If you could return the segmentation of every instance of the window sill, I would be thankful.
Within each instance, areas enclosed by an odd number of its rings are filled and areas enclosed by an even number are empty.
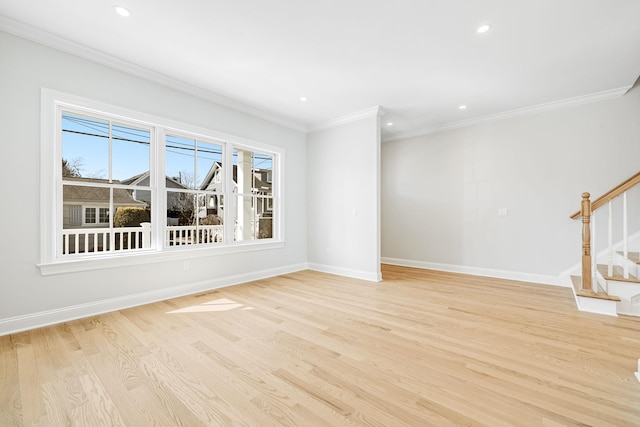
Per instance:
[[[283,241],[252,241],[212,247],[182,248],[160,250],[148,250],[123,254],[113,254],[91,257],[52,261],[38,264],[42,276],[71,273],[128,266],[149,264],[161,262],[182,261],[203,257],[283,248],[285,245]]]

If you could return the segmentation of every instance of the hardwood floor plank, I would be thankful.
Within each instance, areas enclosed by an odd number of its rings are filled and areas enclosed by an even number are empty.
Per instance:
[[[3,383],[7,383],[10,386],[0,387],[0,426],[23,426],[23,413],[21,393],[19,382],[18,359],[16,338],[12,336],[2,336],[0,339],[0,377]]]
[[[0,425],[211,426],[460,426],[640,426],[640,385],[633,374],[640,356],[640,319],[627,316],[612,318],[577,311],[570,289],[550,286],[393,266],[383,266],[383,282],[373,283],[311,271],[303,271],[106,314],[0,338]]]

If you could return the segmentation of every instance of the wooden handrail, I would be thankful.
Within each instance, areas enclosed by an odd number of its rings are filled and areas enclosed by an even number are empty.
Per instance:
[[[595,211],[600,207],[606,204],[613,199],[621,195],[628,190],[638,184],[640,184],[640,172],[623,182],[597,199],[591,202],[591,212]],[[581,215],[581,211],[578,211],[571,215],[571,219],[578,219]]]

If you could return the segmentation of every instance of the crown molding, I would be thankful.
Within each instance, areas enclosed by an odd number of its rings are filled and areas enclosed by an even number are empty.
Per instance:
[[[383,142],[389,142],[456,129],[508,119],[562,109],[600,101],[618,98],[626,94],[633,85],[623,87],[561,100],[516,109],[466,120],[447,123],[440,125],[425,128],[416,131],[395,135],[385,138]]]
[[[339,126],[360,120],[365,118],[377,116],[382,116],[387,113],[383,106],[378,105],[351,114],[339,117],[323,123],[318,124],[308,129],[309,133],[320,131]]]
[[[307,127],[299,123],[251,106],[239,102],[215,93],[184,82],[153,70],[139,66],[130,62],[58,36],[48,32],[9,18],[0,14],[0,30],[7,32],[38,43],[126,73],[179,91],[236,111],[297,131],[305,133],[308,131]]]

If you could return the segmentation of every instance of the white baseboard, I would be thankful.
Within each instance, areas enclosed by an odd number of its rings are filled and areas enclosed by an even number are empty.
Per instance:
[[[446,264],[386,257],[382,257],[381,262],[387,264],[410,267],[474,275],[488,277],[519,281],[536,283],[566,287],[571,286],[562,280],[560,276],[552,276],[510,271]]]
[[[374,282],[378,282],[382,280],[382,276],[380,271],[375,273],[366,271],[350,269],[339,267],[321,264],[313,263],[308,263],[308,269],[321,272],[342,276],[354,278]]]
[[[33,329],[95,315],[119,310],[196,293],[208,291],[251,281],[263,279],[307,269],[306,263],[280,267],[209,280],[172,287],[93,302],[8,318],[0,319],[0,336]]]

